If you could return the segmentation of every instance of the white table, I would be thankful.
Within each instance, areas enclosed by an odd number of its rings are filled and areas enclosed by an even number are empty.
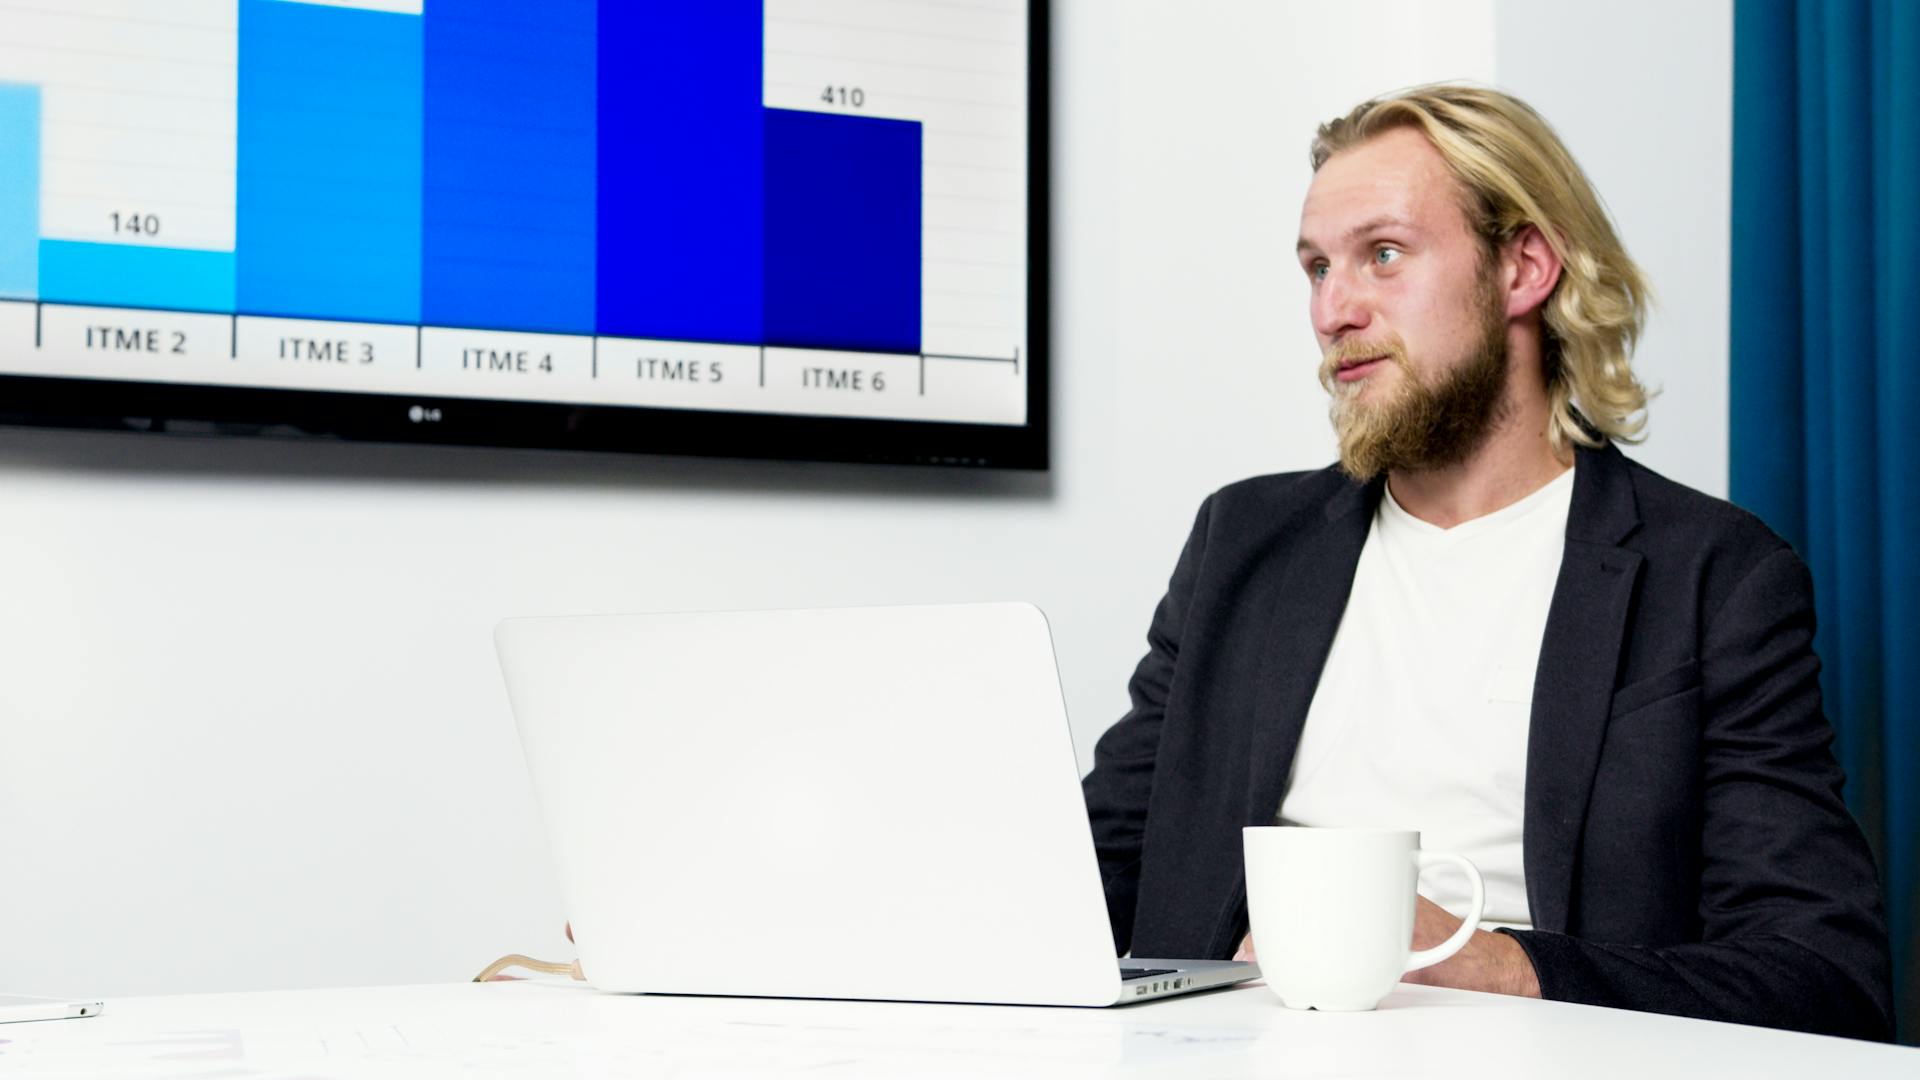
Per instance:
[[[528,982],[111,999],[99,1018],[0,1026],[0,1075],[53,1079],[82,1077],[250,1078],[471,1077],[749,1077],[796,1074],[827,1077],[985,1076],[1066,1078],[1153,1074],[1203,1078],[1405,1076],[1493,1078],[1584,1077],[1636,1080],[1673,1076],[1920,1078],[1920,1050],[1594,1008],[1403,985],[1372,1014],[1286,1012],[1262,985],[1106,1010],[609,995],[565,982]]]

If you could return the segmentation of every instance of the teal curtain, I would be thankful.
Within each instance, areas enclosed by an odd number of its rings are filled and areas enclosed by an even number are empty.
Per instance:
[[[1731,286],[1731,494],[1794,544],[1814,572],[1824,697],[1848,780],[1847,799],[1880,860],[1893,936],[1896,1004],[1903,1042],[1920,1041],[1920,948],[1914,938],[1920,898],[1920,507],[1920,175],[1920,4],[1910,0],[1735,0]]]

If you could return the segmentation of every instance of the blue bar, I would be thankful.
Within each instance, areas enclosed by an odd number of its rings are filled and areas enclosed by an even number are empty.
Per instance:
[[[416,324],[420,317],[422,164],[422,21],[419,16],[272,0],[240,0],[237,238],[239,310],[244,313]]]
[[[602,334],[756,344],[762,342],[762,0],[701,0],[681,3],[608,3],[599,14],[599,190],[597,324]]]
[[[587,333],[595,328],[596,207],[596,0],[551,0],[535,6],[520,0],[436,0],[425,22],[425,128],[422,309],[425,321],[434,325]]]
[[[0,83],[0,299],[35,299],[38,285],[40,136],[41,100],[38,86]]]
[[[39,299],[46,302],[170,309],[223,313],[234,311],[235,289],[235,258],[233,252],[42,239],[38,247]]]
[[[765,332],[768,345],[919,353],[921,327],[921,210],[922,126],[917,122],[766,109]]]

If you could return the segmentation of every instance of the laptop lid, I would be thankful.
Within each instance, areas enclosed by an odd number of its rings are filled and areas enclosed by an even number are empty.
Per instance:
[[[1031,604],[998,604],[512,619],[497,627],[496,644],[585,970],[596,986],[621,991],[1105,1006],[1119,997],[1119,976],[1047,622]]]

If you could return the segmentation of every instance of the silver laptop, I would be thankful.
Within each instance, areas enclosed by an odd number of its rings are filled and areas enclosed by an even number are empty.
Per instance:
[[[1250,963],[1116,958],[1048,628],[1037,607],[1000,604],[512,619],[497,627],[496,645],[587,978],[601,989],[657,993],[1104,1006],[1229,985],[1259,976]]]

